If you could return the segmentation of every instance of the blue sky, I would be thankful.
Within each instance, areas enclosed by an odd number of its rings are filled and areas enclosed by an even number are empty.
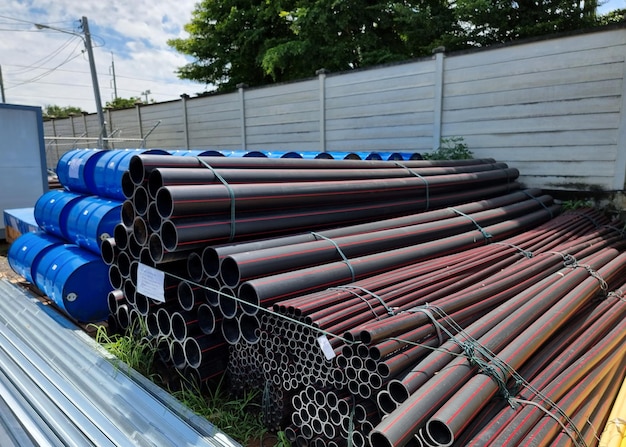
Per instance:
[[[132,96],[159,102],[179,99],[183,92],[192,96],[207,89],[205,85],[177,79],[175,70],[189,61],[166,44],[167,39],[186,36],[183,27],[190,19],[197,0],[81,0],[3,0],[0,4],[0,65],[4,81],[6,101],[10,103],[40,106],[51,104],[63,106],[77,106],[89,112],[95,112],[95,104],[87,56],[81,51],[85,48],[80,37],[52,30],[37,30],[35,22],[71,32],[80,33],[79,21],[82,16],[87,16],[93,39],[95,59],[103,104],[114,98],[112,63],[114,62],[118,97],[128,98]],[[600,14],[626,6],[626,0],[606,0],[599,9]]]
[[[191,95],[204,91],[205,85],[177,79],[175,70],[186,63],[187,59],[170,48],[167,39],[186,36],[182,28],[190,19],[196,0],[161,1],[157,0],[114,0],[106,1],[84,0],[4,0],[0,5],[0,63],[4,80],[6,101],[10,103],[43,106],[50,104],[79,107],[89,112],[95,112],[95,103],[87,55],[83,53],[84,45],[80,37],[50,29],[37,30],[36,23],[71,32],[82,33],[79,27],[81,16],[87,16],[93,41],[95,59],[103,104],[114,98],[113,63],[118,97],[140,97],[145,100],[146,94],[149,101],[164,101],[178,99],[184,93]]]

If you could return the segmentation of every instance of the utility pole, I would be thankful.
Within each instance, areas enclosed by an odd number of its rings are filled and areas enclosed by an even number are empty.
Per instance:
[[[96,105],[96,109],[100,128],[98,139],[99,146],[103,149],[107,149],[106,132],[106,125],[103,112],[99,86],[96,70],[90,31],[87,17],[83,16],[81,22],[82,34],[76,32],[53,27],[41,24],[35,24],[37,29],[48,29],[56,31],[81,37],[83,39],[88,56]]]
[[[111,52],[112,61],[111,66],[111,71],[113,79],[114,97],[115,101],[118,98],[116,80],[116,76],[115,72],[114,59],[113,52]]]
[[[85,45],[87,50],[95,97],[97,114],[99,119],[100,128],[99,141],[100,145],[103,149],[107,149],[106,132],[106,125],[103,112],[99,86],[93,53],[93,49],[87,16],[83,16],[81,22],[84,35]]]
[[[4,103],[6,102],[5,95],[3,79],[2,74],[2,70],[0,65],[0,91],[2,103]]]

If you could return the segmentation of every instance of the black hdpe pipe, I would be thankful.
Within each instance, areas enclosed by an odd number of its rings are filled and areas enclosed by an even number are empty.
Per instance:
[[[520,175],[516,168],[505,169],[465,174],[456,174],[436,176],[425,178],[412,177],[399,179],[360,180],[337,182],[308,182],[284,184],[273,183],[269,184],[258,183],[236,184],[227,187],[221,184],[161,187],[156,194],[157,211],[162,218],[205,215],[221,211],[228,215],[231,209],[231,193],[235,199],[235,210],[240,211],[279,209],[289,209],[295,207],[315,207],[358,202],[389,201],[405,195],[435,195],[460,189],[497,182],[512,182]]]
[[[244,169],[220,169],[215,172],[206,168],[157,168],[151,171],[148,180],[148,191],[151,197],[155,198],[159,189],[166,186],[203,185],[220,182],[216,176],[217,172],[228,184],[253,183],[315,182],[330,181],[363,180],[393,178],[416,177],[416,174],[427,177],[432,176],[487,171],[507,168],[506,163],[494,163],[477,165],[421,168],[410,171],[400,166],[386,169]]]
[[[449,254],[481,245],[486,243],[484,234],[478,230],[408,247],[365,256],[351,260],[349,264],[341,261],[256,279],[242,283],[239,290],[239,297],[247,302],[257,305],[261,304],[265,305],[300,294],[310,293],[317,290],[352,282],[361,278],[404,266],[415,262]],[[552,206],[515,219],[486,227],[482,229],[491,236],[490,241],[500,240],[546,221],[559,212],[559,206]]]
[[[390,446],[403,445],[411,439],[418,429],[440,409],[441,404],[447,401],[474,376],[476,368],[469,365],[467,358],[461,357],[452,361],[436,375],[422,385],[405,401],[376,427],[369,436],[373,446]],[[559,303],[564,296],[584,278],[588,276],[588,272],[581,270],[566,271],[565,276],[557,284],[535,293],[525,305],[509,319],[498,325],[477,340],[480,345],[497,354],[528,327],[529,315],[541,318],[547,314],[541,309]],[[596,270],[601,265],[609,264],[617,258],[618,254],[615,249],[606,249],[584,262]],[[431,430],[430,434],[433,439],[441,440],[445,439],[445,433],[437,431],[434,434]],[[482,405],[482,402],[466,402],[465,405]],[[536,332],[531,336],[526,336],[526,341],[535,336]],[[432,361],[428,356],[425,361]],[[567,320],[563,315],[562,320]]]
[[[335,238],[331,241],[323,240],[255,251],[231,254],[223,259],[220,270],[222,279],[227,286],[234,287],[245,281],[259,277],[341,260],[341,254],[349,259],[374,253],[390,250],[450,236],[474,229],[478,224],[482,227],[534,211],[543,206],[550,206],[552,201],[551,196],[543,196],[518,203],[463,216],[453,217],[445,220]]]
[[[625,325],[626,305],[615,296],[609,296],[595,307],[587,318],[576,325],[569,324],[568,329],[576,339],[570,337],[561,342],[557,349],[552,348],[547,352],[559,352],[558,361],[552,361],[543,367],[537,366],[538,374],[530,371],[523,374],[524,377],[532,377],[530,383],[534,389],[542,392],[550,390],[549,386],[556,387],[556,391],[563,391],[565,384],[564,379],[574,377],[574,383],[578,382],[577,376],[562,376],[563,371],[575,362],[579,364],[576,371],[591,367],[596,355],[581,363],[579,358],[601,347],[601,339],[604,338],[603,344],[615,342],[626,335],[624,330],[616,337],[606,338],[607,328],[613,328],[617,323],[621,326]],[[502,410],[469,442],[469,446],[486,445],[507,445],[504,440],[508,439],[512,442],[523,437],[540,417],[529,417],[533,412],[531,407],[524,407],[518,411]],[[532,400],[535,394],[528,389],[523,389],[517,397],[526,400]],[[555,381],[560,373],[561,380]]]
[[[141,185],[151,172],[157,168],[206,168],[204,162],[213,168],[226,169],[238,168],[287,169],[385,169],[398,167],[398,163],[391,161],[334,160],[312,159],[264,158],[196,157],[174,156],[161,156],[144,154],[131,157],[129,164],[130,178],[135,185]],[[468,160],[423,160],[403,161],[400,167],[415,168],[464,166],[496,163],[494,159],[472,159]]]
[[[196,217],[164,220],[159,230],[167,251],[174,251],[195,248],[205,247],[209,244],[222,242],[230,240],[231,234],[237,239],[267,237],[287,232],[309,230],[360,223],[375,218],[383,218],[414,212],[427,207],[453,205],[465,199],[460,192],[439,197],[435,196],[428,199],[421,197],[374,203],[364,203],[304,209],[297,208],[275,213],[266,213],[260,214],[258,210],[247,213],[238,213],[233,226],[229,216],[224,215],[222,219],[208,219],[201,216]],[[492,193],[499,189],[503,193],[509,192],[510,188],[517,189],[518,185],[514,183],[499,185],[493,188],[484,189],[481,191]],[[475,190],[470,193],[474,195],[479,192]]]
[[[219,246],[208,246],[203,250],[202,257],[203,270],[206,275],[214,277],[220,273],[220,266],[222,259],[231,254],[258,250],[316,241],[322,238],[333,238],[417,224],[442,220],[459,215],[451,207],[404,216],[384,219],[364,223],[340,227],[328,230],[323,229],[315,233],[309,232],[292,235],[227,244]],[[505,192],[502,185],[495,188],[484,188],[457,193],[449,197],[449,205],[467,200],[472,200],[468,203],[464,203],[454,206],[456,210],[467,214],[507,205],[541,195],[541,190],[535,189],[515,192],[477,201],[472,201],[481,197],[488,197]],[[445,206],[446,196],[433,198],[436,206]]]
[[[578,285],[566,299],[559,302],[526,328],[518,337],[497,353],[498,357],[514,370],[519,369],[557,329],[564,325],[579,308],[600,291],[600,283],[597,278],[589,277],[589,272],[584,269],[576,269],[572,275],[581,278],[587,278]],[[446,439],[450,436],[452,440],[457,436],[473,417],[498,392],[498,385],[488,376],[480,375],[472,378],[444,405],[433,416],[427,424],[427,430],[434,439]],[[611,284],[615,278],[622,278],[626,271],[626,252],[606,264],[601,268],[597,265],[592,267],[607,283]],[[503,371],[504,382],[508,380],[509,371]],[[608,253],[620,254],[618,250],[604,250]],[[471,395],[472,402],[465,400]]]

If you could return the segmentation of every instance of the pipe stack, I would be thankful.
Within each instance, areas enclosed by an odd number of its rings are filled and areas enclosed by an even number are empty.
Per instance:
[[[133,157],[121,182],[126,199],[114,237],[102,246],[115,290],[109,301],[117,325],[129,328],[133,320],[144,321],[166,367],[201,382],[227,368],[233,389],[252,388],[260,390],[264,421],[269,428],[283,428],[295,445],[450,445],[492,435],[494,417],[504,408],[494,397],[500,391],[509,403],[533,400],[528,389],[544,389],[566,408],[574,425],[583,419],[573,394],[550,392],[569,372],[583,364],[593,365],[579,375],[592,390],[598,377],[602,398],[609,398],[616,390],[609,372],[624,359],[604,356],[622,317],[621,300],[595,298],[616,288],[626,271],[623,236],[602,214],[590,210],[560,215],[551,198],[536,190],[523,190],[514,182],[517,172],[490,160],[437,163],[419,161],[395,163],[375,161],[192,157],[140,155]],[[162,274],[155,296],[139,291],[146,266],[150,275]],[[558,348],[580,343],[579,355],[557,356]],[[617,313],[596,326],[589,317],[609,311]],[[603,412],[595,411],[593,421],[600,424]],[[480,400],[467,397],[480,389]],[[581,396],[589,396],[589,390],[576,390]],[[519,392],[511,383],[524,385]]]
[[[259,340],[260,308],[277,299],[255,295],[262,289],[250,281],[300,268],[310,268],[342,259],[344,252],[351,257],[407,246],[446,235],[456,235],[480,225],[501,221],[506,216],[520,216],[553,206],[550,198],[535,190],[518,192],[517,171],[493,160],[431,161],[365,161],[361,160],[240,158],[138,154],[131,158],[121,180],[121,188],[126,197],[121,211],[122,222],[115,227],[114,237],[103,242],[103,258],[109,266],[109,277],[114,290],[109,296],[110,324],[124,331],[143,322],[163,361],[183,374],[204,380],[222,372],[226,366],[226,346],[255,345]],[[147,267],[164,274],[158,298],[144,293],[138,288]],[[239,262],[252,247],[267,250],[285,250],[273,264],[265,257]],[[309,288],[327,288],[324,278],[315,275]],[[484,244],[472,235],[455,244]],[[289,293],[295,296],[303,291],[292,284]],[[376,232],[377,242],[361,234]],[[343,271],[336,284],[348,281]],[[249,296],[241,293],[244,285],[252,291]],[[233,360],[238,357],[238,348],[231,348]],[[371,266],[355,274],[367,276]],[[449,228],[438,225],[437,221],[445,221]],[[232,263],[227,273],[221,266]],[[336,242],[329,239],[343,237]]]
[[[589,259],[604,264],[623,249],[622,236],[598,214],[588,212],[562,216],[501,242],[420,263],[340,287],[274,303],[275,315],[262,314],[258,342],[246,348],[238,347],[238,355],[230,358],[236,384],[252,386],[265,390],[264,397],[282,399],[266,406],[287,409],[282,416],[275,411],[268,416],[272,424],[279,425],[282,417],[291,415],[291,425],[287,432],[298,445],[316,442],[328,445],[346,445],[346,431],[329,438],[332,428],[341,427],[352,414],[351,438],[354,445],[369,445],[368,435],[384,413],[394,411],[388,405],[396,405],[386,389],[404,389],[408,395],[417,387],[414,381],[409,392],[401,381],[402,377],[420,379],[424,370],[410,371],[434,349],[439,347],[462,327],[479,327],[471,336],[483,334],[498,323],[506,327],[506,319],[531,298],[545,306],[550,293],[539,293],[544,289],[574,294],[579,286],[596,266],[573,269],[572,259],[579,259],[580,266],[586,266]],[[331,396],[332,405],[312,405],[304,396],[310,387],[320,390],[326,395],[337,394],[353,408],[370,407],[368,423],[357,422],[352,413],[339,412]],[[624,257],[619,255],[607,272],[608,288],[624,271]],[[534,304],[530,306],[536,319],[545,308]],[[524,316],[517,325],[523,327],[529,323],[529,313]],[[430,374],[435,375],[450,359],[450,354],[445,354],[446,361]],[[616,304],[614,299],[611,306],[594,310],[596,316]],[[567,283],[557,280],[576,270]],[[322,347],[326,342],[331,346],[327,358]],[[271,391],[282,381],[282,392]],[[602,283],[593,277],[596,282],[594,290],[598,291]],[[436,318],[441,327],[438,331],[431,318]],[[373,445],[383,442],[374,435]],[[259,378],[261,371],[265,378],[265,386]],[[444,349],[454,352],[449,342]],[[404,445],[395,440],[387,445]],[[434,310],[445,312],[445,319]],[[588,292],[587,301],[595,294]],[[390,308],[395,315],[387,316]],[[331,336],[343,332],[343,337]]]

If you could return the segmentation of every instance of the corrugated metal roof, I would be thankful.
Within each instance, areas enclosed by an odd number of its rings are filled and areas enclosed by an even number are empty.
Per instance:
[[[236,447],[240,445],[218,430],[205,419],[195,415],[171,396],[132,370],[128,371],[109,361],[107,353],[81,330],[20,288],[5,281],[0,281],[0,445],[22,447],[31,445],[108,446]]]

